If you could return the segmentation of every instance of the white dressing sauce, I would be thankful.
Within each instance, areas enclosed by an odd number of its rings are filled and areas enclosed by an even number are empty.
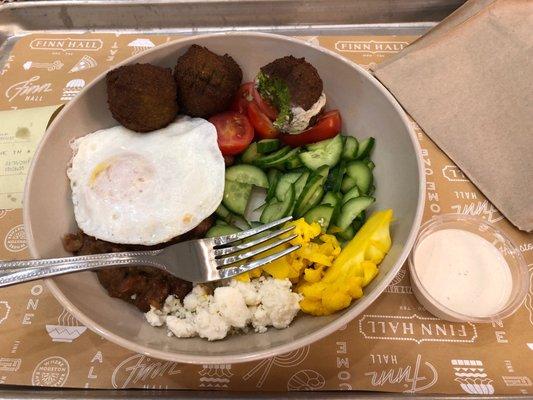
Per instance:
[[[512,275],[506,260],[496,247],[488,241],[476,234],[458,229],[443,229],[430,234],[422,240],[415,251],[414,260],[414,265],[422,285],[434,299],[451,310],[465,315],[482,317],[495,314],[505,306],[510,296],[512,289]]]

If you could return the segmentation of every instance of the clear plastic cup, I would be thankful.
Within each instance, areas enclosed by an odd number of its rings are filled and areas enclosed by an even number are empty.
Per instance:
[[[492,224],[481,218],[459,214],[443,214],[433,217],[422,225],[408,260],[412,288],[416,298],[430,313],[442,319],[450,321],[461,322],[489,323],[495,321],[501,320],[511,315],[519,308],[528,292],[530,281],[527,265],[518,247],[508,238],[506,234]],[[462,314],[449,308],[438,301],[434,297],[423,285],[416,271],[414,255],[420,243],[428,236],[433,233],[445,229],[460,229],[476,234],[493,244],[501,253],[508,265],[512,278],[512,287],[510,295],[505,305],[494,314],[486,316],[478,316]]]

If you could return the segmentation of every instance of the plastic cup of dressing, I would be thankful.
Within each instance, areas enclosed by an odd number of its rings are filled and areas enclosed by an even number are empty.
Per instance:
[[[511,315],[519,308],[529,290],[530,280],[527,265],[520,251],[503,232],[490,223],[480,218],[456,214],[444,214],[432,218],[422,226],[409,258],[409,267],[413,292],[420,303],[433,315],[448,321],[489,322],[498,321]]]

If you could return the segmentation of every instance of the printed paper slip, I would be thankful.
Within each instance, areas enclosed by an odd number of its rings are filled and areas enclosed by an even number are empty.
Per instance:
[[[51,115],[59,107],[57,105],[21,110],[0,111],[0,165],[0,209],[21,208],[22,196],[26,177],[33,154],[44,132]]]
[[[79,322],[55,300],[41,281],[0,290],[0,383],[56,387],[97,388],[134,388],[267,391],[330,390],[363,390],[414,393],[482,394],[531,394],[533,389],[533,289],[515,316],[490,324],[451,323],[434,318],[416,302],[405,265],[388,288],[372,305],[353,321],[317,343],[273,358],[243,364],[187,365],[159,360],[131,352],[105,340]],[[29,113],[19,118],[28,124],[39,106],[52,106],[44,120],[55,110],[56,105],[73,98],[99,74],[128,57],[174,39],[166,36],[119,35],[94,33],[82,35],[30,35],[20,40],[0,72],[0,109],[24,108]],[[427,181],[424,220],[441,213],[454,212],[479,216],[494,223],[515,241],[533,271],[533,236],[515,230],[444,154],[413,124],[418,136]],[[381,36],[367,37],[355,36],[299,37],[314,46],[324,46],[363,66],[379,62],[412,42],[413,37]],[[22,259],[29,257],[21,210],[12,205],[0,211],[0,259]]]

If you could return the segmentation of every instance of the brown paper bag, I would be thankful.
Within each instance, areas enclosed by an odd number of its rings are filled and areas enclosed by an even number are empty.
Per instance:
[[[468,2],[446,20],[444,24],[410,46],[392,60],[375,67],[375,75],[395,96],[406,110],[443,151],[447,153],[504,215],[521,230],[533,231],[533,0],[481,0]]]

